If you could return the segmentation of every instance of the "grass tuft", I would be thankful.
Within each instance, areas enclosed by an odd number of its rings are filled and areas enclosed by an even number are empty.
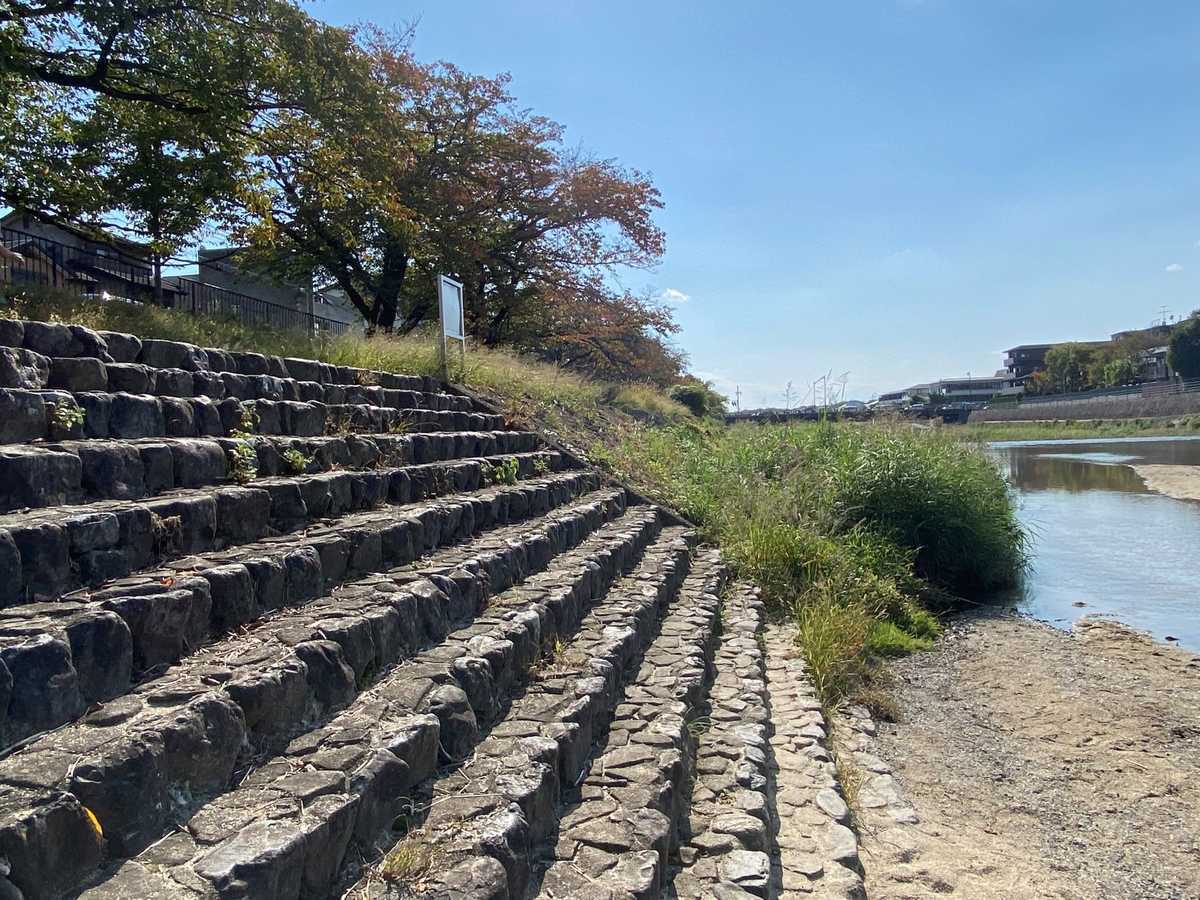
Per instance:
[[[923,597],[976,597],[1013,583],[1024,566],[1025,538],[1017,523],[1011,494],[995,465],[974,448],[930,428],[845,424],[723,427],[698,423],[666,428],[628,426],[615,447],[595,446],[593,456],[700,524],[707,538],[719,543],[739,574],[761,585],[766,599],[795,622],[798,640],[822,702],[833,708],[861,682],[870,658],[928,649],[940,631],[936,616],[923,604]]]

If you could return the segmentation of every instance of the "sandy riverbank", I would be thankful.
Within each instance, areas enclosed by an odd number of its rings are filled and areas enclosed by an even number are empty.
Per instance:
[[[954,624],[934,651],[898,661],[892,665],[900,722],[878,723],[876,736],[856,735],[864,763],[860,825],[867,891],[871,898],[961,897],[976,900],[1039,898],[1173,900],[1200,896],[1200,655],[1158,643],[1114,623],[1087,619],[1072,635],[1010,614],[986,613]]]
[[[1176,499],[1200,501],[1200,466],[1186,465],[1134,465],[1130,467],[1144,480],[1148,489]]]

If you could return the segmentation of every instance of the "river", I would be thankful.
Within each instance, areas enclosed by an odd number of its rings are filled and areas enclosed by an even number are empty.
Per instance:
[[[1148,491],[1130,464],[1200,465],[1200,438],[1122,438],[1097,440],[997,442],[989,445],[1018,494],[1020,519],[1032,534],[1032,564],[1022,587],[1011,599],[1023,612],[1067,629],[1082,615],[1106,615],[1162,639],[1175,638],[1181,646],[1200,652],[1200,503],[1176,500]]]

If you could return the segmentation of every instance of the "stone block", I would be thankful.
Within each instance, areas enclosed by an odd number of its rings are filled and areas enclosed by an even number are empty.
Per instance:
[[[39,390],[46,387],[50,378],[51,362],[49,358],[30,350],[5,346],[0,346],[0,387],[28,390]]]
[[[181,369],[166,368],[156,370],[156,393],[161,396],[184,398],[191,398],[194,394],[194,383],[192,373]]]
[[[197,429],[194,409],[190,400],[176,397],[161,397],[159,403],[162,412],[165,435],[173,437],[197,437]]]
[[[0,508],[6,511],[27,507],[47,507],[74,502],[82,492],[83,468],[80,458],[73,453],[57,452],[47,449],[19,447],[0,447]]]
[[[20,320],[3,318],[5,319],[0,319],[0,345],[19,348],[23,346],[24,340],[24,323]]]
[[[174,458],[172,446],[164,443],[141,443],[134,448],[139,456],[144,475],[144,488],[147,495],[155,495],[175,488],[174,473]]]
[[[47,435],[47,416],[44,399],[41,394],[27,391],[8,389],[0,389],[0,443],[23,443],[42,438]]]
[[[209,369],[207,353],[200,348],[190,344],[179,342],[147,339],[143,341],[138,362],[160,369],[172,368],[190,371],[205,370]]]
[[[80,348],[70,328],[65,324],[27,321],[24,325],[23,342],[25,348],[47,357],[57,357],[74,356]]]
[[[60,358],[51,359],[48,386],[73,392],[88,391],[107,391],[109,386],[107,371],[104,363],[97,359],[88,357],[68,358]]]
[[[83,436],[90,439],[99,439],[108,438],[111,433],[111,413],[112,397],[109,393],[97,392],[84,392],[73,395],[76,404],[83,412],[84,416],[82,426]]]
[[[200,487],[216,484],[224,480],[227,474],[227,464],[225,454],[220,445],[212,441],[195,440],[174,442],[169,446],[173,467],[173,485],[182,488]]]
[[[115,392],[125,392],[135,394],[153,394],[156,388],[155,370],[139,364],[131,363],[112,363],[107,366],[109,389]]]
[[[114,362],[121,363],[132,363],[137,361],[141,352],[142,341],[134,335],[108,331],[102,331],[97,334],[104,340],[109,354]]]
[[[41,634],[0,648],[0,658],[13,678],[4,737],[10,743],[32,734],[59,726],[82,715],[86,707],[79,685],[77,672],[72,663],[70,646],[63,637],[50,634]]]
[[[65,628],[71,651],[72,662],[77,674],[80,693],[88,703],[104,702],[122,695],[128,690],[132,674],[133,658],[132,633],[122,617],[110,611],[89,611],[74,618]]]
[[[251,542],[265,535],[270,523],[271,500],[268,491],[252,488],[227,488],[213,492],[212,497],[216,506],[216,525],[218,539],[230,545],[237,545]]]
[[[165,433],[163,414],[157,398],[123,393],[112,394],[110,417],[110,434],[115,438],[134,439],[150,437],[162,437]]]

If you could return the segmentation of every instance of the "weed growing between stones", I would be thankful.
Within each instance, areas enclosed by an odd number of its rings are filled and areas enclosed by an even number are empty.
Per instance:
[[[52,425],[66,433],[70,433],[83,425],[86,419],[86,413],[84,409],[71,403],[62,402],[54,405],[51,415]]]
[[[313,457],[304,453],[297,448],[291,448],[281,453],[281,458],[293,474],[303,474],[313,462]]]
[[[550,470],[550,466],[548,460],[544,457],[537,457],[533,462],[532,469],[535,477],[543,477],[549,474]]]
[[[510,457],[497,463],[483,462],[483,478],[486,484],[493,485],[497,484],[514,485],[518,482],[519,464],[515,458]]]
[[[824,422],[811,425],[723,427],[706,423],[666,428],[631,426],[615,447],[593,446],[592,457],[697,522],[710,540],[718,542],[741,576],[757,581],[774,610],[795,622],[798,641],[823,704],[833,708],[861,683],[872,658],[928,648],[940,627],[925,605],[925,598],[977,597],[1013,583],[1023,569],[1025,542],[1008,488],[994,464],[974,448],[929,429]]]
[[[242,406],[238,424],[231,431],[229,436],[239,442],[229,451],[230,459],[230,476],[238,484],[246,484],[254,480],[258,473],[258,460],[254,441],[259,422],[259,416],[252,407]]]

